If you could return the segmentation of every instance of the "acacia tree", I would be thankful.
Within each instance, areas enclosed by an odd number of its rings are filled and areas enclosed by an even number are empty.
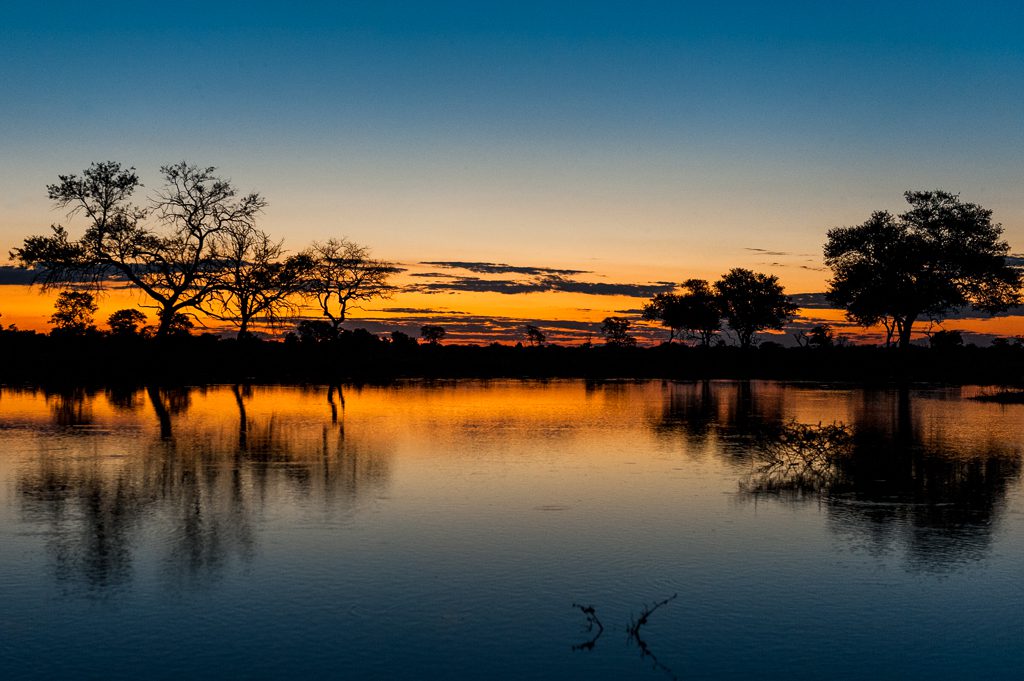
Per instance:
[[[777,277],[741,268],[734,268],[720,278],[714,285],[719,298],[723,315],[730,329],[735,333],[741,347],[748,348],[754,344],[755,333],[768,329],[780,330],[797,310],[797,306],[785,295]]]
[[[1021,272],[1006,263],[1009,245],[1001,239],[1002,226],[991,221],[992,212],[972,203],[962,203],[957,195],[937,190],[904,192],[911,209],[897,216],[884,211],[875,212],[863,225],[830,229],[824,250],[825,262],[833,271],[828,293],[830,300],[844,307],[849,319],[865,326],[884,324],[887,330],[887,344],[896,334],[901,348],[910,345],[913,324],[922,317],[938,322],[951,310],[969,306],[986,312],[998,312],[1020,303]]]
[[[202,305],[202,310],[217,320],[236,322],[238,329],[238,339],[248,336],[250,323],[260,318],[273,326],[279,321],[281,315],[296,308],[291,296],[301,292],[303,283],[302,274],[309,266],[309,259],[302,255],[283,258],[282,242],[272,240],[270,236],[249,222],[238,222],[227,225],[216,239],[215,257],[220,269],[219,284],[211,293],[208,301]]]
[[[629,333],[631,323],[629,319],[621,317],[606,317],[602,322],[601,331],[605,338],[606,345],[613,347],[636,347],[636,338]]]
[[[212,256],[215,236],[228,226],[251,223],[266,203],[255,193],[238,198],[236,189],[227,181],[213,175],[214,167],[202,168],[183,162],[161,168],[165,183],[145,208],[130,202],[135,191],[142,186],[134,168],[122,168],[118,162],[94,163],[80,175],[60,175],[58,183],[47,186],[49,198],[59,207],[67,209],[69,218],[82,213],[88,221],[83,236],[75,241],[61,224],[52,226],[52,234],[26,238],[21,248],[12,249],[11,255],[21,266],[40,270],[37,280],[46,288],[58,287],[70,282],[88,283],[98,290],[112,280],[123,280],[139,290],[158,314],[157,336],[172,332],[177,317],[199,307],[219,285],[219,265]],[[147,218],[163,229],[146,225]]]
[[[111,314],[107,319],[107,323],[110,328],[113,335],[124,337],[132,337],[140,335],[140,328],[145,324],[146,318],[145,314],[138,310],[134,309],[120,309]]]
[[[68,334],[80,334],[95,330],[93,323],[93,317],[98,308],[93,295],[87,292],[79,291],[65,291],[60,293],[55,303],[55,312],[50,319],[55,331]]]
[[[399,271],[392,263],[370,259],[368,248],[343,238],[314,243],[310,249],[300,255],[305,259],[300,290],[305,296],[315,299],[322,313],[336,331],[346,319],[349,311],[360,303],[377,298],[388,298],[395,288],[389,284],[389,277]]]
[[[429,344],[434,346],[439,345],[441,341],[446,335],[446,331],[443,326],[433,325],[423,325],[420,330],[420,337]]]
[[[706,280],[696,279],[688,279],[681,285],[685,292],[681,294],[665,293],[656,294],[643,309],[643,320],[657,321],[670,330],[669,342],[684,335],[698,339],[701,345],[708,347],[721,326],[721,304],[718,296]]]
[[[546,341],[546,337],[542,330],[537,326],[533,324],[526,324],[524,327],[524,334],[526,339],[529,344],[535,347],[539,347],[544,345]]]

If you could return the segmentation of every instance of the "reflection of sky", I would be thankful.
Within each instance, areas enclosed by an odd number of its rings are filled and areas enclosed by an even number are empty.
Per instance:
[[[152,189],[158,165],[183,158],[218,165],[244,189],[257,188],[271,201],[264,225],[296,249],[312,239],[345,234],[391,260],[483,260],[603,271],[615,279],[634,282],[716,276],[734,264],[776,272],[791,292],[821,290],[825,274],[814,269],[826,227],[863,221],[874,208],[899,209],[902,189],[945,187],[995,210],[1017,251],[1024,236],[1024,207],[1019,190],[1022,110],[1021,8],[1013,3],[754,3],[722,5],[671,3],[519,3],[486,7],[478,3],[319,3],[301,8],[227,2],[152,7],[39,3],[5,9],[0,47],[0,82],[4,83],[0,147],[0,248],[61,218],[49,209],[43,187],[61,172],[78,171],[94,160],[114,158],[137,166]]]
[[[969,389],[915,391],[905,411],[896,391],[822,390],[763,383],[470,382],[345,388],[342,414],[333,424],[324,387],[241,389],[250,438],[240,445],[238,400],[229,387],[156,392],[172,413],[172,438],[162,440],[147,391],[53,393],[4,390],[0,467],[0,590],[0,668],[8,679],[75,675],[130,679],[151,666],[157,678],[223,678],[226,665],[238,676],[320,675],[343,668],[352,676],[382,678],[472,677],[505,678],[634,678],[648,664],[622,642],[621,629],[645,604],[678,592],[680,598],[652,617],[646,639],[664,664],[698,678],[792,677],[792,669],[838,678],[982,675],[1010,679],[1021,665],[1019,569],[1023,544],[1017,408],[961,400]],[[908,477],[886,480],[863,470],[865,485],[823,497],[744,496],[737,482],[751,471],[751,437],[791,418],[807,423],[845,421],[907,467],[882,467]],[[591,655],[570,652],[570,645],[583,639],[573,601],[595,605],[608,630]]]

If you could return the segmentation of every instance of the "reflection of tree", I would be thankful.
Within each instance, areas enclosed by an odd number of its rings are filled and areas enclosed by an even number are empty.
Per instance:
[[[666,384],[660,411],[652,418],[652,427],[662,438],[683,437],[693,448],[707,447],[732,460],[748,460],[752,471],[739,482],[744,497],[822,501],[833,529],[847,538],[882,551],[905,545],[911,563],[918,569],[944,569],[963,560],[981,558],[987,550],[1006,499],[1009,486],[1021,476],[1021,456],[992,442],[953,443],[951,430],[932,426],[925,430],[914,395],[909,390],[866,389],[834,399],[849,400],[849,442],[843,445],[843,455],[816,461],[809,467],[797,464],[802,455],[797,451],[785,451],[792,443],[794,423],[789,422],[786,399],[801,400],[776,384],[738,381]],[[780,455],[774,463],[763,455],[773,449]],[[811,431],[815,427],[794,425]]]
[[[842,480],[842,469],[851,452],[852,444],[851,431],[843,424],[805,424],[790,422],[771,429],[766,428],[756,443],[753,451],[754,469],[747,479],[741,482],[741,489],[748,493],[793,493],[800,495],[806,492],[819,493],[830,489]]]
[[[62,427],[84,426],[93,423],[92,404],[92,393],[81,387],[75,387],[46,393],[46,399],[50,407],[55,425]]]
[[[268,507],[303,499],[322,505],[328,513],[350,513],[365,498],[375,498],[389,477],[388,459],[353,442],[328,424],[246,415],[245,403],[252,391],[238,386],[234,391],[241,414],[239,430],[221,428],[219,422],[173,428],[190,403],[189,391],[145,390],[160,423],[159,436],[131,442],[132,451],[122,458],[111,458],[87,438],[103,436],[83,432],[59,458],[42,452],[33,466],[19,473],[17,489],[27,519],[47,526],[48,547],[59,580],[72,584],[80,582],[98,591],[131,581],[136,555],[143,551],[156,553],[164,575],[178,582],[217,572],[232,561],[251,559],[258,545],[258,522]],[[137,396],[131,402],[144,411],[145,403]],[[83,399],[82,410],[89,411],[92,398]]]
[[[656,432],[666,436],[683,433],[696,445],[704,445],[712,436],[728,444],[749,444],[767,429],[775,428],[783,421],[784,408],[781,390],[776,386],[768,386],[752,381],[718,382],[705,380],[693,383],[668,384],[660,413],[652,424]],[[724,451],[732,456],[748,449],[725,446]]]
[[[1021,459],[1016,453],[1000,450],[987,443],[976,443],[973,448],[956,451],[940,438],[924,436],[920,423],[914,416],[912,399],[906,390],[893,394],[874,396],[874,403],[860,412],[854,439],[854,454],[843,464],[842,481],[830,490],[829,515],[835,531],[865,540],[876,552],[898,544],[906,545],[911,563],[920,569],[942,569],[966,559],[977,559],[985,556],[1009,486],[1021,475]]]

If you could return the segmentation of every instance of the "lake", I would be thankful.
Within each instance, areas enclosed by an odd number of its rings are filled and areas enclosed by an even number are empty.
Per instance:
[[[1020,679],[1024,673],[1024,406],[977,402],[978,388],[873,389],[764,382],[591,382],[569,381],[412,382],[380,387],[220,386],[188,389],[2,390],[0,396],[0,679],[76,678],[641,679],[801,678],[860,679]]]

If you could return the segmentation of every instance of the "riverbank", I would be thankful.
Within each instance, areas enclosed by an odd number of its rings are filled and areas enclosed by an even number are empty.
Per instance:
[[[5,359],[0,369],[0,383],[155,383],[194,384],[245,382],[283,383],[296,382],[384,381],[403,378],[575,378],[758,379],[841,381],[860,383],[917,382],[993,385],[1024,385],[1024,347],[957,347],[940,350],[916,347],[905,350],[860,346],[825,348],[786,348],[771,344],[748,350],[733,347],[695,348],[676,344],[645,348],[620,348],[604,346],[457,346],[382,342],[370,334],[354,332],[328,343],[245,341],[202,335],[158,340],[102,336],[64,337],[25,333],[5,333],[0,339],[0,352]]]

